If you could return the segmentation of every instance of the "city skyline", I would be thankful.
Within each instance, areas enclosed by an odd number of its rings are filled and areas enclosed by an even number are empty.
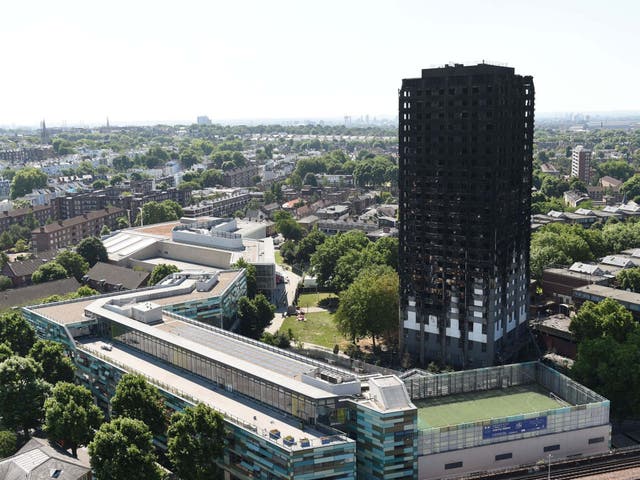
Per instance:
[[[394,118],[399,79],[419,75],[421,68],[452,63],[502,63],[536,75],[539,112],[640,111],[640,98],[628,95],[640,71],[638,63],[630,62],[637,39],[634,29],[640,6],[631,2],[620,1],[606,10],[594,2],[538,2],[535,7],[503,1],[479,4],[467,1],[450,8],[438,3],[408,2],[324,2],[322,8],[285,1],[211,5],[193,1],[176,6],[167,2],[112,2],[105,8],[73,1],[51,3],[37,1],[6,5],[6,16],[13,20],[0,31],[0,41],[5,47],[4,63],[11,66],[11,74],[0,78],[0,126],[36,125],[44,117],[49,125],[103,124],[108,116],[113,125],[150,122],[193,123],[197,115],[207,115],[215,122],[242,119],[339,119],[344,115]],[[615,78],[616,88],[606,88]]]

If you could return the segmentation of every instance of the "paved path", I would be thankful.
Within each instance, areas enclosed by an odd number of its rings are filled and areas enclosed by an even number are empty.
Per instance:
[[[302,279],[301,277],[289,270],[285,270],[282,266],[277,266],[277,272],[285,277],[289,281],[285,283],[285,287],[287,298],[287,305],[293,305],[298,284]],[[280,329],[285,318],[283,315],[286,311],[288,307],[284,306],[277,309],[271,324],[264,331],[274,334]]]

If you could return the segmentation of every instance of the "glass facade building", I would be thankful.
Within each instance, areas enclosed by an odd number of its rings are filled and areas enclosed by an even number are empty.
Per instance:
[[[37,331],[38,336],[63,343],[77,367],[77,380],[91,390],[99,406],[108,414],[117,383],[126,372],[141,374],[161,391],[169,409],[179,411],[190,405],[205,402],[223,415],[228,430],[227,447],[219,462],[228,479],[426,479],[482,469],[487,453],[477,454],[479,448],[500,449],[495,456],[501,458],[508,446],[515,463],[521,450],[531,450],[530,443],[520,447],[517,442],[557,442],[562,454],[569,455],[581,447],[572,439],[583,432],[592,451],[607,446],[608,401],[538,362],[434,375],[416,371],[396,375],[358,374],[249,339],[197,320],[198,305],[222,305],[244,286],[242,272],[221,272],[219,278],[204,279],[181,276],[153,288],[23,308],[24,315]],[[430,428],[420,424],[420,413],[425,404],[452,395],[492,390],[498,396],[504,389],[535,383],[567,402],[560,408]],[[513,421],[537,427],[525,432],[510,431]],[[564,435],[560,441],[554,435]]]

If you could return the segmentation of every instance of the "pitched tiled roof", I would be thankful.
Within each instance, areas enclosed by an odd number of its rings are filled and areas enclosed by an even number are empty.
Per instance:
[[[86,276],[90,279],[96,281],[104,280],[107,284],[114,285],[120,284],[125,288],[130,290],[138,288],[145,283],[151,273],[144,271],[135,271],[131,269],[117,266],[101,262],[99,262],[87,272]]]
[[[67,452],[54,447],[46,440],[33,438],[19,450],[19,452],[12,456],[0,461],[0,477],[4,480],[42,480],[54,478],[61,480],[77,480],[84,477],[90,470],[88,458],[81,460],[73,457]],[[52,475],[57,472],[57,477]]]
[[[27,276],[32,275],[38,268],[52,259],[52,258],[41,257],[32,259],[18,261],[12,262],[8,262],[2,269],[3,274],[11,278]]]
[[[32,304],[41,299],[53,295],[63,295],[77,290],[81,285],[73,278],[58,280],[25,287],[7,290],[0,293],[0,310],[20,306]]]

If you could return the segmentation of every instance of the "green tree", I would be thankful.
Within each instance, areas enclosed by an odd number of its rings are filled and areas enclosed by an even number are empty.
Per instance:
[[[335,316],[336,325],[339,331],[353,340],[363,336],[371,336],[373,343],[374,351],[376,338],[384,334],[389,335],[398,327],[399,295],[399,282],[397,273],[390,266],[377,265],[368,268],[360,273],[347,290],[340,293],[340,303]]]
[[[349,232],[328,237],[324,243],[318,246],[315,252],[311,255],[310,262],[319,286],[332,289],[336,292],[336,285],[332,282],[337,278],[335,274],[336,269],[339,259],[349,251],[354,250],[358,252],[365,248],[370,242],[363,232],[354,230]]]
[[[616,280],[618,284],[621,289],[628,290],[636,293],[640,293],[640,270],[639,266],[634,268],[626,269],[621,270],[616,276]]]
[[[70,358],[66,355],[63,345],[55,341],[41,339],[35,342],[28,355],[41,365],[43,372],[43,379],[52,384],[59,382],[73,382],[75,368],[73,363]]]
[[[187,190],[197,190],[201,188],[203,186],[199,183],[194,181],[183,181],[178,185],[178,189],[182,191]]]
[[[124,172],[133,167],[133,162],[125,155],[121,155],[114,158],[112,162],[113,168],[118,171]]]
[[[632,199],[640,195],[640,175],[636,174],[631,177],[623,183],[620,187],[620,191],[627,196],[628,199]]]
[[[180,271],[178,267],[174,265],[170,264],[157,264],[153,269],[149,278],[148,283],[149,286],[155,285],[169,275]]]
[[[603,240],[606,246],[607,252],[617,252],[631,248],[636,248],[640,242],[640,223],[628,221],[626,222],[613,223],[609,222],[603,227],[602,232]]]
[[[4,342],[0,343],[0,363],[4,362],[7,359],[13,356],[15,354],[14,353],[10,346],[8,342]]]
[[[66,269],[61,265],[55,261],[51,261],[42,265],[36,269],[32,275],[31,279],[34,284],[38,284],[48,282],[54,280],[63,279],[68,277],[69,275]]]
[[[245,273],[247,290],[247,295],[250,299],[254,298],[257,292],[257,284],[256,269],[255,265],[249,263],[243,258],[239,258],[235,263],[231,265],[232,268],[239,269],[245,269]]]
[[[179,158],[181,164],[184,169],[189,169],[194,165],[198,163],[198,156],[193,150],[189,149],[180,153]]]
[[[96,290],[85,285],[78,288],[75,293],[76,298],[86,297],[96,295],[100,293]]]
[[[591,261],[607,252],[605,233],[595,229],[585,229],[577,225],[570,225],[558,223],[553,223],[545,226],[533,233],[531,241],[530,256],[530,262],[532,275],[537,278],[541,278],[543,269],[553,265],[569,265],[575,262]]]
[[[13,430],[22,430],[26,439],[29,435],[29,429],[39,426],[43,411],[43,405],[50,388],[49,384],[42,379],[42,369],[39,364],[29,357],[12,356],[0,364],[0,415],[2,416],[3,424]]]
[[[105,247],[101,240],[95,237],[90,237],[81,240],[76,249],[77,253],[81,255],[86,260],[90,267],[92,267],[98,262],[108,262],[108,255]]]
[[[328,237],[315,226],[305,237],[300,240],[295,251],[295,258],[296,262],[305,265],[309,263],[312,254],[317,250],[318,246],[323,244]]]
[[[281,234],[282,234],[285,239],[298,240],[303,237],[303,230],[300,226],[289,214],[288,216],[276,215],[276,231]]]
[[[124,217],[120,217],[116,219],[116,223],[117,227],[118,230],[127,228],[130,226],[128,218]]]
[[[578,343],[584,340],[598,338],[606,336],[612,338],[618,342],[624,342],[629,334],[635,333],[640,334],[640,326],[633,318],[632,314],[615,300],[608,298],[598,303],[588,301],[583,304],[578,312],[573,318],[569,327],[575,338]]]
[[[0,275],[0,291],[3,291],[7,289],[12,288],[13,284],[10,278],[4,275]]]
[[[154,435],[164,435],[167,425],[167,416],[163,399],[157,389],[146,381],[141,375],[133,374],[124,374],[118,384],[114,395],[111,400],[112,414],[113,418],[122,417],[126,417],[139,420],[145,423]]]
[[[633,418],[640,414],[640,404],[637,400],[640,396],[640,335],[633,333],[623,342],[618,342],[612,337],[607,335],[600,337],[583,340],[579,342],[577,356],[571,371],[574,378],[581,383],[609,399],[611,403],[612,415],[616,417],[628,417]]]
[[[143,205],[141,214],[144,225],[147,225],[172,221],[177,220],[182,216],[182,209],[178,203],[170,200],[166,200],[159,203],[154,201],[148,202]],[[138,214],[137,223],[140,223],[140,214]]]
[[[73,456],[77,457],[77,446],[89,444],[103,419],[102,411],[94,403],[91,392],[85,387],[62,381],[55,385],[50,396],[45,402],[44,406],[45,412],[45,429],[49,438],[55,441],[62,441],[65,448],[70,448]]]
[[[65,269],[67,273],[73,276],[76,280],[80,281],[89,269],[89,265],[83,256],[70,250],[64,250],[57,255],[55,261]]]
[[[584,193],[587,193],[587,187],[585,183],[577,177],[571,177],[569,180],[569,189],[572,190]]]
[[[541,192],[548,197],[561,197],[565,191],[569,190],[569,185],[567,181],[558,177],[547,175],[543,178],[541,189]]]
[[[13,251],[17,253],[29,251],[29,243],[25,240],[21,238],[15,242],[15,246],[13,247]]]
[[[253,300],[243,296],[238,301],[238,316],[240,320],[240,331],[242,335],[255,339],[260,339],[265,329],[271,322],[274,316],[275,308],[263,294],[257,294]]]
[[[70,141],[60,138],[56,138],[52,140],[52,145],[54,153],[59,156],[67,155],[73,153],[73,145]]]
[[[17,354],[22,356],[27,355],[37,339],[33,328],[24,318],[20,312],[16,311],[11,311],[0,316],[0,343],[7,343],[11,350]]]
[[[91,466],[99,480],[118,480],[129,479],[160,480],[162,476],[161,469],[157,466],[152,439],[152,435],[149,429],[142,421],[129,418],[117,418],[110,422],[102,424],[88,447],[91,460]]]
[[[398,238],[390,237],[383,237],[369,244],[367,247],[369,254],[375,258],[375,263],[383,265],[388,265],[397,271],[399,260],[399,243]]]
[[[170,160],[169,154],[164,150],[160,147],[156,146],[150,148],[145,155],[141,157],[142,164],[147,168],[151,169],[159,167],[163,165]]]
[[[103,236],[111,234],[111,229],[106,225],[107,224],[103,225],[101,230],[100,232],[100,236]]]
[[[115,174],[117,175],[113,175],[109,181],[110,186],[115,186],[121,184],[126,178],[127,177],[122,174]]]
[[[0,430],[0,459],[2,459],[11,456],[16,452],[17,448],[17,437],[15,433],[11,431],[5,430]]]
[[[313,173],[309,172],[304,177],[303,181],[303,185],[317,186],[317,181],[316,177]]]
[[[222,474],[216,463],[221,458],[225,442],[225,430],[224,421],[221,415],[208,406],[200,403],[194,407],[187,407],[181,412],[173,413],[168,431],[168,449],[167,454],[173,465],[175,473],[182,479],[199,480],[207,480],[217,478]]]
[[[295,264],[297,257],[298,247],[293,240],[285,240],[280,246],[280,253],[285,263],[290,264]]]
[[[596,169],[600,177],[605,176],[610,176],[622,181],[625,182],[634,175],[635,169],[626,160],[609,160],[596,166]]]
[[[25,167],[16,172],[11,183],[10,192],[11,199],[15,199],[30,193],[33,189],[37,189],[46,187],[48,178],[45,172],[32,167]]]
[[[92,183],[92,187],[94,190],[98,190],[106,188],[109,184],[106,180],[98,179],[100,180],[97,180]]]
[[[213,187],[217,185],[222,185],[223,180],[222,171],[215,169],[207,169],[200,175],[200,179],[202,183],[202,187]]]

